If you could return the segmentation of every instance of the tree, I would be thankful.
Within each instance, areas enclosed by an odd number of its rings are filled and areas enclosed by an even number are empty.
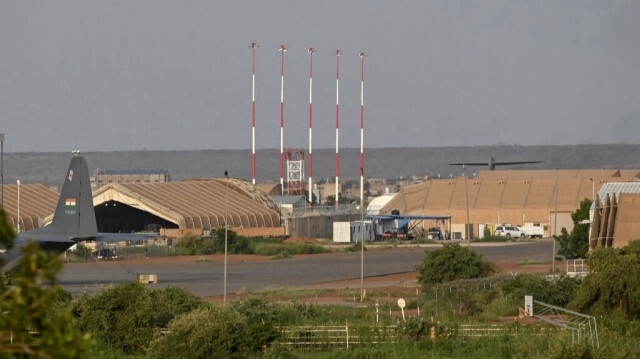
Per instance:
[[[36,244],[31,243],[22,249],[23,255],[17,272],[12,274],[12,285],[0,285],[0,333],[10,333],[10,335],[0,335],[0,352],[2,357],[27,357],[60,358],[83,358],[92,341],[88,334],[83,334],[74,330],[72,316],[68,305],[60,305],[60,301],[68,301],[69,297],[62,288],[56,285],[56,276],[62,265],[55,255],[41,251]],[[13,230],[9,226],[4,212],[0,209],[0,243],[6,248],[12,247]]]
[[[354,199],[345,197],[340,194],[339,197],[339,204],[354,204],[356,201]],[[326,197],[325,205],[331,206],[335,205],[335,197],[334,195],[330,195]]]
[[[469,279],[485,277],[496,272],[496,268],[491,262],[483,260],[482,255],[476,253],[466,247],[461,247],[458,243],[452,244],[444,244],[442,248],[432,251],[427,251],[422,263],[416,267],[418,274],[418,279],[425,290],[431,285],[459,279]]]
[[[589,249],[589,225],[580,223],[585,219],[589,219],[589,213],[592,202],[590,199],[584,199],[580,204],[580,208],[571,214],[572,219],[574,223],[574,227],[570,234],[567,232],[566,228],[562,228],[561,234],[558,236],[554,236],[554,239],[558,241],[560,245],[558,253],[564,256],[568,259],[581,258],[586,258],[586,255]]]
[[[584,280],[571,304],[578,311],[603,314],[614,312],[620,313],[631,319],[640,319],[640,241],[631,241],[628,246],[621,248],[598,248],[589,254],[587,261],[589,269],[589,273]]]

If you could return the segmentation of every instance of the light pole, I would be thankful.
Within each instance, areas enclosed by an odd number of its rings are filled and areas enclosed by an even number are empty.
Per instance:
[[[4,209],[4,179],[3,160],[3,146],[5,138],[5,134],[4,133],[0,133],[0,171],[1,193],[1,206],[3,211]]]
[[[228,241],[228,193],[228,171],[225,170],[226,187],[225,196],[225,220],[224,222],[225,226],[224,249],[224,269],[223,290],[223,305],[226,305],[227,283],[227,263]]]

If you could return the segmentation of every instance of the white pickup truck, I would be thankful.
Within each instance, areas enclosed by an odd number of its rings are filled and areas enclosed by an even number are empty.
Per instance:
[[[525,235],[526,237],[531,238],[542,238],[544,234],[544,228],[541,226],[524,226],[520,227],[520,229]]]

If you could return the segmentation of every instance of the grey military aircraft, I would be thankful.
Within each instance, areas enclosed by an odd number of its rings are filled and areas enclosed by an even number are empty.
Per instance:
[[[150,236],[134,234],[98,233],[91,188],[89,171],[86,160],[75,150],[65,180],[51,224],[47,226],[20,233],[14,240],[14,247],[0,254],[0,272],[8,272],[14,269],[19,263],[22,256],[21,248],[31,241],[36,242],[42,250],[57,253],[62,253],[77,243],[89,240],[94,240],[98,242],[109,241],[132,241],[146,239]]]
[[[541,163],[544,161],[495,161],[494,157],[490,157],[488,162],[469,162],[449,163],[447,164],[454,166],[454,165],[469,166],[488,166],[489,170],[495,170],[496,166],[506,165],[527,164],[532,164]]]

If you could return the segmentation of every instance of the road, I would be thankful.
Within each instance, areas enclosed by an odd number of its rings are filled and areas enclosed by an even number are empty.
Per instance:
[[[83,292],[94,293],[102,286],[134,281],[137,274],[155,274],[159,277],[157,287],[174,286],[182,287],[199,296],[213,296],[223,294],[223,256],[196,256],[177,260],[169,258],[161,259],[135,260],[65,264],[62,272],[59,276],[60,284],[75,296]],[[231,293],[283,287],[297,287],[335,281],[360,278],[360,252],[349,252],[294,256],[288,259],[272,260],[255,256],[228,256],[227,293]],[[437,249],[439,245],[414,246],[391,249],[368,250],[364,252],[364,277],[370,277],[414,271],[414,267],[421,262],[426,250]],[[551,262],[552,241],[537,241],[520,243],[472,243],[472,250],[482,254],[484,258],[494,262],[516,262],[525,259],[538,262]]]

